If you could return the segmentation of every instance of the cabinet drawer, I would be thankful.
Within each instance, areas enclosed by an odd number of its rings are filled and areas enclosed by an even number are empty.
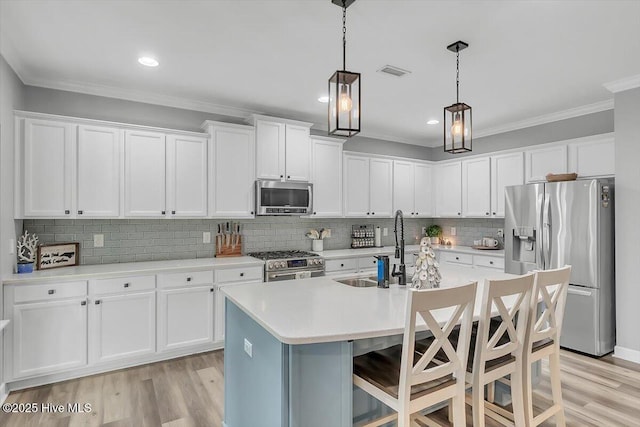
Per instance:
[[[113,293],[118,293],[138,291],[151,290],[155,289],[156,279],[154,275],[149,276],[123,277],[118,278],[98,279],[89,281],[89,294],[94,295],[99,295]]]
[[[370,256],[368,257],[364,257],[358,258],[358,269],[361,271],[377,270],[377,260],[374,256]]]
[[[473,255],[474,265],[478,266],[485,267],[500,269],[504,269],[504,258],[502,257],[485,256],[479,255]]]
[[[473,263],[473,256],[468,254],[456,253],[451,253],[441,252],[440,257],[441,262],[445,262],[457,264],[472,265]]]
[[[327,273],[344,271],[357,270],[358,266],[358,260],[355,258],[346,259],[325,260],[325,270]]]
[[[263,281],[263,274],[264,268],[261,266],[251,266],[251,267],[224,269],[215,270],[215,282],[219,284],[220,283],[254,281]]]
[[[206,285],[213,284],[213,271],[209,270],[210,271],[196,271],[192,272],[170,273],[158,274],[158,285],[160,288],[181,287],[179,286]]]
[[[87,281],[79,281],[74,282],[34,285],[16,285],[14,288],[14,302],[18,303],[45,300],[49,300],[76,297],[81,297],[86,296],[87,290]]]

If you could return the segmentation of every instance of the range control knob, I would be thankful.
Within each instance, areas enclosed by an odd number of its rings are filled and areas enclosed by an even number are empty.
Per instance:
[[[279,264],[281,268],[285,268],[287,266],[286,262],[280,262],[280,264]]]
[[[268,264],[268,268],[271,269],[275,266],[274,265],[273,262],[269,262]]]
[[[323,263],[323,259],[319,259],[318,261],[321,266]]]

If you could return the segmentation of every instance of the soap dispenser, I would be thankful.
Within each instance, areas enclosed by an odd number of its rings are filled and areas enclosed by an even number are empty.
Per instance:
[[[389,288],[389,275],[390,265],[389,256],[385,255],[375,256],[377,260],[377,286],[381,288]]]

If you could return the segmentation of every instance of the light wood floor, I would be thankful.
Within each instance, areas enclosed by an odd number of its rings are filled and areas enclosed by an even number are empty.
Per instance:
[[[93,406],[90,414],[0,414],[0,426],[7,427],[49,426],[56,427],[76,426],[133,427],[153,426],[172,427],[196,426],[201,427],[220,426],[223,414],[223,350],[151,364],[15,392],[8,397],[7,402],[87,403]],[[608,356],[598,360],[562,351],[562,380],[568,426],[619,427],[640,426],[640,365],[620,361]],[[547,367],[543,364],[543,377],[533,403],[540,408],[545,408],[551,396]],[[436,414],[446,426],[446,409]],[[487,427],[496,426],[494,422],[487,418]],[[544,426],[555,425],[552,420]],[[471,419],[469,410],[468,423]]]

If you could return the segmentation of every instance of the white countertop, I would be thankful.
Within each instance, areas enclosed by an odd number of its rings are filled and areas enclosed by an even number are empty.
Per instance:
[[[345,249],[331,250],[327,250],[317,253],[327,259],[336,259],[358,257],[363,257],[379,255],[393,254],[395,250],[395,246],[386,246],[379,248],[375,247],[371,248]],[[456,246],[432,245],[434,250],[481,255],[501,256],[504,257],[504,250],[480,250],[467,246]],[[405,255],[409,255],[418,252],[420,247],[419,245],[407,245],[405,248]]]
[[[30,273],[9,275],[3,278],[3,284],[42,283],[51,282],[57,280],[82,280],[106,277],[146,274],[154,274],[160,272],[178,272],[188,270],[241,267],[250,266],[264,266],[264,261],[248,256],[240,257],[214,258],[140,262],[93,265],[88,265],[37,271]]]
[[[265,283],[246,284],[223,288],[224,294],[234,303],[280,341],[287,344],[306,344],[360,339],[400,334],[404,331],[406,300],[409,290],[392,284],[387,290],[375,287],[363,288],[356,288],[339,283],[328,277],[316,278]],[[443,276],[442,287],[461,285],[477,280],[479,285],[477,294],[481,295],[485,279],[500,279],[516,277],[499,271],[494,272],[483,269],[473,269],[451,266],[442,266],[440,270]],[[479,316],[480,309],[477,297],[475,315]],[[441,321],[446,322],[448,313],[443,311]]]

